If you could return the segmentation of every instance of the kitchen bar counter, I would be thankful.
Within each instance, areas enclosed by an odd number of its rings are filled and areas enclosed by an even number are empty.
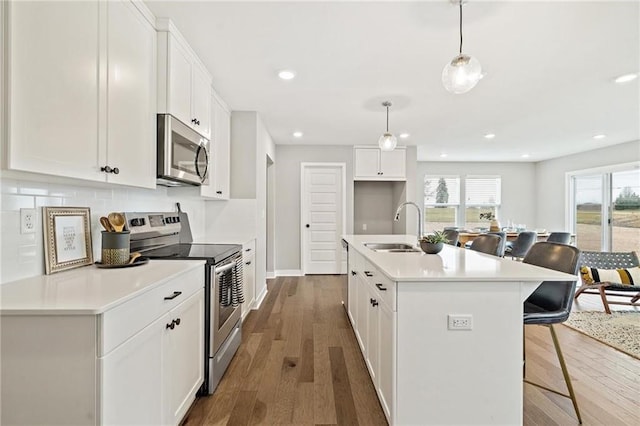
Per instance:
[[[523,422],[523,301],[544,281],[574,281],[575,276],[447,245],[439,254],[374,252],[363,243],[405,243],[416,245],[416,235],[345,235],[349,261],[347,311],[375,389],[390,425],[441,425],[446,424],[483,425],[494,424],[517,425]]]
[[[415,235],[344,235],[343,239],[352,247],[372,263],[385,275],[393,281],[404,282],[443,282],[450,281],[501,282],[524,281],[565,280],[572,277],[566,274],[525,264],[508,259],[501,258],[445,244],[443,250],[435,255],[426,254],[421,251],[413,253],[398,253],[376,252],[364,246],[365,243],[406,243],[417,247],[417,240]]]
[[[202,268],[204,261],[192,260],[179,261],[171,260],[151,260],[148,264],[134,267],[108,269],[98,268],[94,265],[87,266],[50,275],[37,276],[0,285],[0,315],[77,315],[100,314],[156,287],[194,268]]]

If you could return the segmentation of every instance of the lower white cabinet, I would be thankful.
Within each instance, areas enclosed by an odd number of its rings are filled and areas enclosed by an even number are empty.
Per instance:
[[[349,294],[348,313],[364,359],[384,412],[388,421],[392,424],[394,405],[394,375],[396,343],[396,335],[395,331],[397,318],[395,308],[395,283],[391,282],[351,247],[349,253],[349,264],[350,268],[348,280]]]
[[[81,424],[88,425],[178,425],[195,398],[196,392],[203,383],[204,355],[204,275],[201,267],[191,269],[161,285],[99,314],[48,314],[10,315],[2,316],[2,356],[3,404],[0,423],[15,425]]]
[[[242,305],[242,317],[244,318],[251,309],[254,303],[255,295],[255,239],[243,244],[243,288],[245,301]]]

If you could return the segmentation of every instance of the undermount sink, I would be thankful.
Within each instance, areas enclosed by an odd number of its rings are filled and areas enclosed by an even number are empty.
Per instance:
[[[402,243],[364,243],[364,246],[374,251],[385,252],[394,252],[398,253],[407,252],[416,252],[421,251],[410,244]]]

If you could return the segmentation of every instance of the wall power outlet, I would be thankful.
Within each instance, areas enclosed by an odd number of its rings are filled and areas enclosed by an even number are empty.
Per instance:
[[[456,315],[448,314],[448,330],[472,330],[473,326],[473,319],[472,315],[464,314],[466,315]]]
[[[35,233],[36,223],[36,210],[32,208],[20,208],[20,214],[21,234],[26,234]]]

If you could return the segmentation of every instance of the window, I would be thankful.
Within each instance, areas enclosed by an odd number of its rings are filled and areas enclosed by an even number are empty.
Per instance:
[[[488,227],[488,221],[485,219],[480,219],[480,214],[492,213],[497,219],[501,200],[501,178],[494,176],[470,176],[465,178],[465,227],[469,229],[480,227]]]
[[[424,175],[424,209],[425,231],[430,232],[442,230],[446,227],[459,226],[469,229],[478,228],[489,228],[489,220],[480,218],[481,213],[493,213],[497,218],[501,201],[501,178],[497,176],[468,176],[462,179],[458,176],[436,175]]]
[[[457,176],[431,176],[425,175],[424,182],[425,230],[429,232],[439,230],[443,230],[445,227],[456,226],[457,222],[458,210],[460,203],[460,178]]]

